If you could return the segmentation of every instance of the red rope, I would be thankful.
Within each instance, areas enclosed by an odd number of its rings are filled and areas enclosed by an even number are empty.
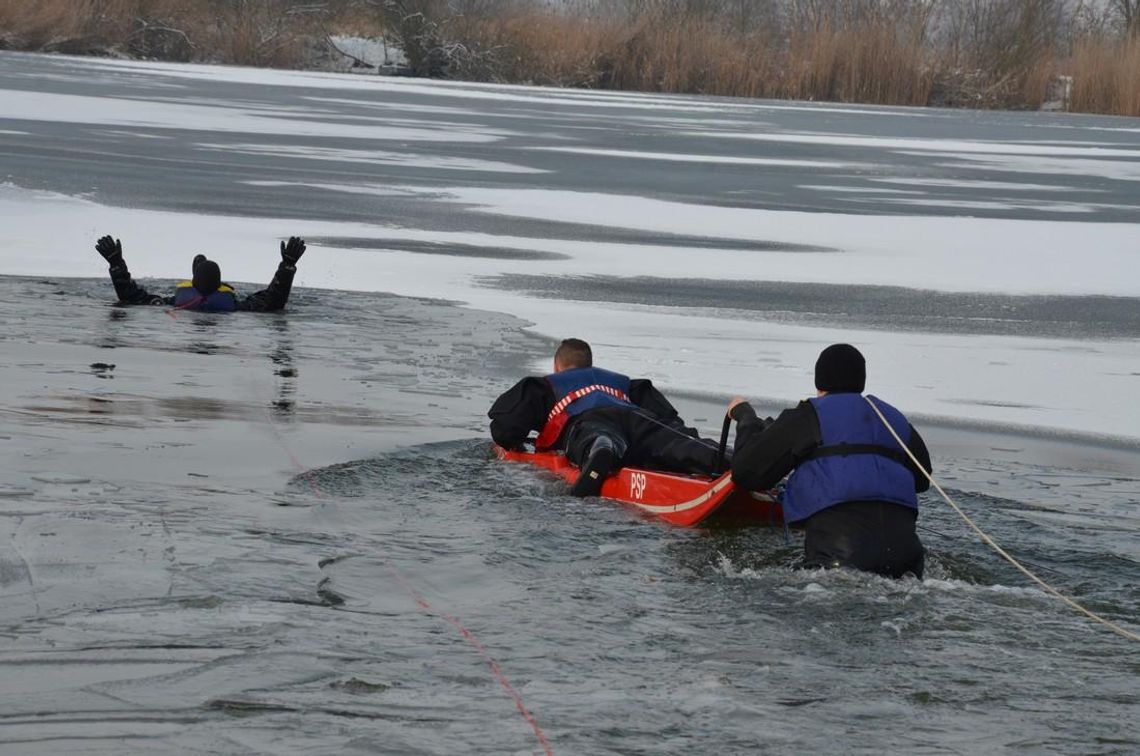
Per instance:
[[[440,617],[456,628],[486,662],[497,680],[514,701],[517,709],[525,721],[530,725],[547,756],[553,756],[553,750],[533,715],[527,708],[521,696],[506,677],[497,661],[492,657],[484,645],[473,633],[456,618],[445,612],[436,609],[414,589],[392,565],[385,560],[387,566],[392,575],[418,605],[425,611]]]
[[[521,695],[508,679],[499,664],[473,632],[459,621],[456,617],[435,608],[420,594],[416,591],[404,577],[386,558],[384,564],[395,579],[419,607],[426,612],[436,615],[456,628],[489,666],[494,677],[513,700],[517,709],[522,717],[532,729],[546,756],[553,756],[553,750],[534,716],[526,706]],[[289,457],[293,464],[309,482],[313,492],[317,498],[324,498],[311,475],[311,471],[303,466],[287,445],[270,418],[270,425],[280,445]]]

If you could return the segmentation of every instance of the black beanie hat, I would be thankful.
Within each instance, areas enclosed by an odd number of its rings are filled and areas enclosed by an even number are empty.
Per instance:
[[[221,283],[221,273],[218,264],[199,255],[194,260],[192,286],[203,296],[207,296],[217,291]]]
[[[815,365],[815,384],[817,389],[831,393],[855,392],[862,393],[866,382],[866,370],[864,357],[856,348],[848,344],[833,344],[822,351]]]

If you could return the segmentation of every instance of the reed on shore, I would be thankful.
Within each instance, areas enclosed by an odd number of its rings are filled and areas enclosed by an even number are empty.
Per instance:
[[[545,3],[532,0],[37,0],[0,0],[0,48],[296,68],[314,67],[331,54],[325,41],[330,34],[384,35],[403,46],[414,74],[479,80],[572,87],[905,105],[935,105],[992,108],[1036,108],[1058,94],[1057,82],[1069,81],[1067,108],[1074,111],[1140,116],[1140,29],[1127,30],[1107,16],[1093,18],[1068,15],[1066,0],[992,0],[988,5],[955,0],[936,6],[928,0],[833,0],[817,3],[745,2],[741,0],[679,0]]]

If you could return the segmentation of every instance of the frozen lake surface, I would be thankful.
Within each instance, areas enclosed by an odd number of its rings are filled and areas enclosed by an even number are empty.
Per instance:
[[[821,347],[836,341],[854,342],[868,354],[871,389],[921,417],[1140,440],[1140,405],[1103,399],[1130,396],[1140,387],[1136,314],[1140,309],[1140,120],[1107,117],[840,106],[426,82],[417,80],[3,54],[1,58],[0,211],[7,221],[6,274],[101,276],[105,270],[90,245],[105,232],[120,236],[136,276],[180,276],[194,252],[207,252],[234,280],[261,281],[271,274],[274,239],[298,233],[315,242],[298,275],[298,285],[446,298],[520,316],[545,336],[563,336],[570,321],[614,369],[649,373],[670,388],[789,402],[811,393],[811,366]]]
[[[493,658],[555,753],[995,752],[1125,753],[1140,747],[1138,649],[1064,609],[988,552],[940,502],[926,498],[921,524],[931,556],[925,583],[793,570],[798,540],[777,529],[681,531],[604,502],[569,500],[555,482],[490,459],[483,416],[491,400],[522,373],[546,366],[554,336],[587,337],[604,365],[655,379],[702,430],[715,434],[726,395],[746,392],[771,411],[810,392],[813,357],[832,340],[855,342],[869,355],[870,387],[921,420],[941,481],[998,541],[1089,607],[1134,628],[1140,613],[1140,430],[1140,340],[1140,121],[1059,115],[912,110],[548,90],[20,55],[0,53],[0,321],[0,451],[0,751],[16,753],[543,753],[543,743],[486,661]],[[298,233],[311,241],[287,315],[227,317],[118,306],[92,242],[106,232],[121,237],[132,272],[158,291],[204,251],[246,292],[272,275],[278,238]]]

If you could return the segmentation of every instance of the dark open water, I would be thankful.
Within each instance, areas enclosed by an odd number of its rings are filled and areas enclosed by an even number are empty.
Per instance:
[[[0,287],[3,400],[0,409],[0,749],[4,754],[143,754],[542,753],[541,743],[483,657],[444,614],[469,630],[518,692],[556,754],[737,753],[1133,753],[1140,747],[1140,649],[1081,618],[1033,587],[980,544],[945,506],[927,497],[921,521],[931,554],[926,582],[794,570],[799,540],[781,529],[681,530],[604,501],[568,499],[560,485],[529,469],[494,462],[482,430],[487,403],[521,371],[520,356],[544,355],[550,344],[523,334],[513,318],[391,296],[300,291],[288,316],[218,316],[113,307],[104,281],[2,279]],[[1136,452],[924,426],[942,481],[981,526],[1048,579],[1095,610],[1134,627],[1140,608]],[[712,432],[717,406],[684,399],[684,411]]]

